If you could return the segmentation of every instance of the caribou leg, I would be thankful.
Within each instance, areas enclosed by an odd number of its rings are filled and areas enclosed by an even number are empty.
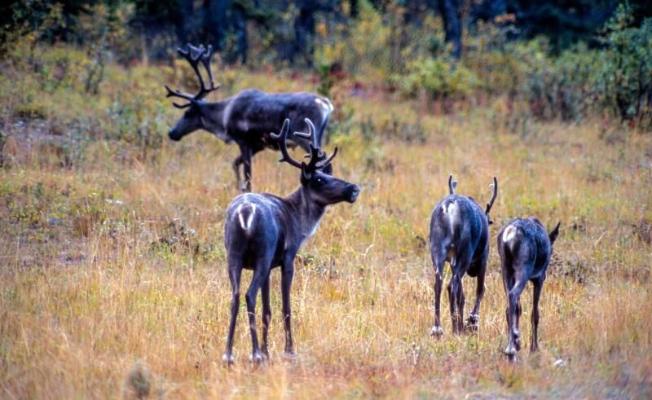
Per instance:
[[[268,335],[271,318],[270,293],[270,277],[268,276],[261,287],[262,303],[262,318],[263,326],[262,345],[261,350],[264,356],[269,359],[268,340]]]
[[[538,336],[539,314],[539,302],[542,289],[543,285],[543,281],[541,279],[533,280],[533,306],[531,320],[532,324],[531,341],[530,351],[535,353],[538,349]]]
[[[242,189],[242,180],[240,172],[240,167],[243,163],[243,158],[241,153],[234,161],[233,160],[232,167],[236,176],[236,181],[237,189],[240,190]]]
[[[251,192],[252,166],[252,152],[250,148],[246,147],[242,149],[242,154],[241,156],[243,160],[244,172],[244,181],[240,191],[245,192]]]
[[[233,364],[234,360],[233,353],[233,342],[237,317],[240,301],[240,283],[242,267],[240,258],[229,257],[228,264],[229,272],[229,276],[232,288],[232,299],[230,313],[230,322],[227,337],[225,353],[224,352],[223,361],[228,365]]]
[[[440,312],[441,306],[441,296],[443,280],[443,270],[445,262],[445,255],[433,255],[433,263],[435,270],[435,274],[434,293],[435,297],[434,306],[434,325],[431,330],[431,335],[435,337],[441,337],[443,334],[443,329],[441,325],[441,316]]]
[[[291,311],[290,294],[294,271],[293,261],[291,259],[285,262],[282,268],[281,287],[282,285],[282,307],[285,335],[285,355],[289,357],[294,357],[294,351],[291,327]]]

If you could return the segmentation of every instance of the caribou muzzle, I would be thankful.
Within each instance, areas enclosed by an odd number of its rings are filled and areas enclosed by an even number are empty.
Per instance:
[[[347,201],[350,203],[354,203],[357,199],[360,193],[360,190],[359,186],[352,184],[347,190],[347,194],[348,196]]]

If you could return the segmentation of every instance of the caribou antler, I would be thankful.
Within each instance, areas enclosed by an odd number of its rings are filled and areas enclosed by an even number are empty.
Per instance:
[[[199,92],[194,95],[171,89],[166,84],[167,93],[166,97],[178,97],[189,101],[185,104],[172,103],[176,108],[184,108],[188,107],[195,101],[203,99],[208,94],[213,91],[218,89],[219,85],[214,84],[213,78],[210,66],[210,61],[214,50],[210,44],[206,47],[202,45],[196,46],[187,43],[187,51],[181,48],[177,48],[177,52],[188,61],[195,73],[199,81],[200,87]],[[210,87],[206,87],[204,80],[198,68],[199,62],[203,65],[207,73],[209,79]]]
[[[289,155],[287,147],[287,136],[289,129],[290,119],[286,118],[283,123],[281,130],[279,134],[271,133],[270,134],[271,137],[279,141],[279,146],[282,154],[282,158],[278,162],[286,162],[293,166],[297,168],[302,168],[302,163],[295,160]]]
[[[325,154],[318,146],[315,137],[315,126],[309,118],[304,119],[308,127],[308,132],[294,132],[293,135],[302,137],[307,139],[311,139],[310,152],[306,157],[310,157],[310,161],[306,164],[295,160],[290,156],[287,147],[287,136],[289,129],[290,120],[286,118],[279,134],[270,133],[271,137],[279,141],[279,145],[282,155],[280,162],[286,162],[298,168],[304,169],[304,166],[307,171],[314,171],[324,168],[329,165],[337,154],[338,150],[336,147],[332,155],[327,158]]]
[[[493,190],[492,196],[489,202],[488,204],[487,202],[485,214],[488,215],[490,211],[497,196],[498,187],[498,183],[496,177],[493,177],[493,182],[491,186]]]
[[[166,97],[178,97],[190,101],[187,103],[183,104],[179,104],[175,102],[172,103],[174,107],[181,109],[186,108],[190,106],[194,100],[193,96],[170,88],[169,86],[165,85],[164,85],[167,91]]]

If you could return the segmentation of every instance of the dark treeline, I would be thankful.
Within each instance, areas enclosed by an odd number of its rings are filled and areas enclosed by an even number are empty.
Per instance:
[[[247,63],[251,55],[251,32],[256,32],[255,45],[273,49],[276,58],[295,66],[311,66],[313,62],[314,44],[318,20],[332,26],[345,27],[358,18],[362,6],[372,7],[388,18],[396,17],[403,26],[420,25],[427,16],[441,17],[444,40],[450,44],[451,55],[455,58],[462,56],[464,29],[472,31],[479,21],[491,22],[499,26],[510,23],[512,39],[527,38],[543,35],[548,36],[552,51],[559,52],[581,40],[598,45],[592,38],[613,13],[619,0],[423,0],[138,0],[9,0],[0,4],[0,39],[4,42],[17,32],[37,30],[49,16],[53,7],[60,7],[60,19],[38,32],[44,41],[61,40],[71,42],[82,42],[86,39],[77,28],[79,17],[93,13],[93,7],[100,5],[106,6],[108,17],[125,24],[133,36],[138,38],[148,57],[161,58],[167,55],[169,45],[192,41],[210,43],[221,52],[224,61],[228,63]],[[646,0],[631,0],[630,4],[638,21],[652,14],[652,6]],[[125,21],[120,20],[119,13],[129,7],[129,14]],[[398,40],[400,46],[409,45]]]

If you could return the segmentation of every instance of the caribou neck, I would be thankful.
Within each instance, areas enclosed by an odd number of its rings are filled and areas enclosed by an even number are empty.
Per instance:
[[[300,235],[304,237],[309,236],[313,233],[320,220],[324,214],[326,207],[317,203],[310,195],[309,190],[302,186],[286,199],[291,210],[290,214],[291,218],[294,218],[300,231]]]
[[[225,101],[209,102],[200,103],[202,119],[202,123],[205,129],[218,135],[226,131],[225,122],[225,114],[227,111],[230,100],[223,100]]]

